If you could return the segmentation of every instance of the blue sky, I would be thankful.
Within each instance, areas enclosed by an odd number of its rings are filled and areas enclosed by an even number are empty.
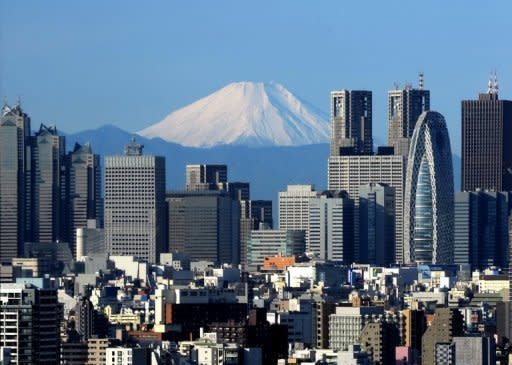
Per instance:
[[[502,98],[512,99],[512,5],[511,1],[313,1],[153,1],[149,2],[133,1],[0,1],[0,96],[14,102],[19,95],[26,111],[31,115],[34,127],[42,122],[55,123],[62,131],[73,132],[111,123],[130,131],[135,131],[158,121],[170,112],[212,92],[230,82],[243,80],[280,82],[293,92],[327,112],[330,89],[372,89],[374,110],[374,133],[380,141],[386,138],[386,93],[395,83],[416,82],[418,72],[425,72],[425,87],[431,90],[431,107],[445,115],[448,122],[454,151],[458,153],[460,148],[460,100],[474,97],[485,89],[490,70],[497,69]]]

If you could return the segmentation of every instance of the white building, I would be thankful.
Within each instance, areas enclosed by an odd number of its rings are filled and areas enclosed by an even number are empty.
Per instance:
[[[142,146],[133,142],[126,146],[125,155],[121,156],[105,156],[105,207],[104,211],[105,225],[105,240],[108,253],[112,255],[129,255],[155,264],[165,246],[165,157],[149,156],[142,156]]]
[[[343,190],[347,192],[350,198],[355,200],[355,217],[354,221],[355,239],[354,255],[357,262],[360,256],[359,247],[359,239],[358,210],[360,187],[370,183],[384,183],[395,189],[395,213],[396,217],[395,234],[395,262],[403,262],[403,203],[405,179],[406,159],[403,155],[377,154],[375,155],[359,155],[331,156],[328,161],[328,190]]]
[[[383,307],[337,307],[335,313],[329,316],[329,348],[336,350],[348,350],[350,345],[358,344],[361,332],[363,328],[367,323],[381,320],[384,316],[384,311]]]
[[[302,230],[307,232],[309,221],[309,216],[310,202],[312,198],[316,198],[319,194],[315,190],[313,185],[288,185],[286,192],[279,192],[278,199],[279,225],[279,229],[284,230]]]
[[[106,365],[132,365],[143,364],[147,362],[148,357],[149,353],[146,349],[138,348],[111,347],[110,347],[106,348]]]

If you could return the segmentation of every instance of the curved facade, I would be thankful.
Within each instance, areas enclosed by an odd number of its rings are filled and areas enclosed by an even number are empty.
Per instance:
[[[453,207],[454,195],[452,162],[450,142],[445,120],[440,113],[429,111],[421,114],[416,124],[411,141],[408,159],[406,178],[404,213],[404,254],[406,263],[437,264],[451,263],[453,259]]]

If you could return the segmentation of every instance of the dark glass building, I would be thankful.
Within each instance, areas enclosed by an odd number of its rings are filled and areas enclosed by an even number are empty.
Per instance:
[[[477,189],[483,189],[495,191],[512,191],[512,101],[498,99],[498,87],[496,79],[490,80],[488,92],[480,94],[478,100],[462,100],[462,166],[461,191],[473,191]]]
[[[331,106],[331,126],[332,130],[331,139],[331,156],[336,156],[340,155],[340,148],[354,148],[359,154],[371,154],[373,151],[372,128],[372,92],[364,90],[340,90],[331,92],[331,98],[330,102]]]

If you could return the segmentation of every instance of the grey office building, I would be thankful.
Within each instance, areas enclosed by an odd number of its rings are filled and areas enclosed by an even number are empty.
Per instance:
[[[93,154],[90,144],[81,145],[77,143],[72,151],[68,154],[67,167],[67,186],[68,196],[66,216],[67,222],[66,226],[67,230],[67,241],[70,243],[73,254],[75,254],[76,229],[87,227],[89,220],[98,220],[98,227],[101,227],[103,218],[102,213],[101,186],[101,172],[99,155]]]
[[[66,239],[65,208],[67,192],[65,180],[66,176],[65,151],[65,137],[59,135],[56,126],[48,126],[41,124],[40,128],[33,137],[32,162],[33,166],[32,170],[33,174],[32,189],[33,194],[32,227],[33,231],[32,238],[33,242],[52,242],[61,241]]]
[[[395,189],[386,184],[378,183],[371,183],[359,187],[359,241],[361,253],[361,263],[385,266],[394,262],[395,242]]]
[[[168,242],[170,250],[188,254],[191,260],[205,260],[220,263],[238,263],[240,258],[239,247],[239,227],[240,219],[239,202],[233,200],[226,191],[189,191],[183,192],[167,193],[166,198],[168,209]]]
[[[306,250],[322,260],[329,260],[347,263],[351,263],[353,258],[354,233],[353,229],[354,215],[354,203],[345,191],[325,191],[318,197],[311,199],[309,206],[309,223]]]
[[[359,236],[359,216],[358,211],[360,187],[369,183],[384,183],[395,189],[395,211],[396,215],[395,228],[395,261],[399,263],[403,263],[403,199],[405,180],[406,158],[403,156],[390,154],[382,149],[379,149],[379,154],[373,155],[364,155],[356,156],[352,155],[342,156],[331,156],[328,161],[328,190],[343,190],[348,192],[350,198],[354,200],[355,204],[355,219],[354,228],[355,232],[354,259],[356,262],[360,262]]]
[[[349,148],[355,148],[357,153],[364,154],[372,153],[373,149],[372,132],[372,91],[348,90],[340,90],[338,91],[332,91],[330,96],[331,124],[331,141],[330,156],[336,156],[340,155],[340,149]]]
[[[110,255],[123,255],[132,256],[153,263],[157,262],[160,253],[165,251],[165,158],[158,156],[147,156],[142,154],[143,146],[133,141],[125,147],[125,155],[113,156],[106,156],[105,161],[105,204],[104,208],[105,230],[105,244]]]
[[[397,89],[388,91],[388,145],[393,147],[395,154],[402,155],[407,157],[411,138],[414,130],[415,125],[422,112],[430,110],[430,91],[423,89],[423,78],[421,74],[418,88],[414,89],[411,85],[407,85],[402,89]]]
[[[13,108],[5,104],[2,109],[0,117],[0,232],[0,262],[9,262],[13,257],[17,257],[22,250],[22,246],[26,236],[25,232],[30,225],[27,218],[29,202],[27,190],[30,184],[29,178],[30,164],[30,119],[18,103]]]
[[[250,269],[255,269],[259,266],[263,266],[264,261],[266,257],[279,256],[298,256],[304,254],[306,242],[304,231],[298,230],[300,231],[277,229],[265,229],[265,227],[260,227],[260,229],[252,231],[247,246],[247,264]]]
[[[452,341],[455,348],[455,360],[454,364],[469,365],[496,365],[496,345],[493,337],[485,336],[477,336],[471,337],[465,336],[463,337],[454,337]]]
[[[260,200],[240,200],[240,263],[245,267],[247,264],[247,244],[250,238],[251,231],[260,229],[260,224],[264,224],[267,228],[273,228],[272,201]]]
[[[186,165],[186,190],[189,191],[214,190],[218,190],[220,185],[227,183],[227,166],[225,165],[202,164]]]
[[[508,221],[509,211],[512,201],[512,192],[475,191],[477,192],[455,192],[454,217],[454,264],[469,264],[473,268],[484,269],[492,266],[507,267],[508,241]]]
[[[512,191],[512,145],[511,141],[512,131],[512,101],[498,99],[497,81],[490,80],[489,89],[487,93],[480,94],[478,100],[462,100],[462,166],[461,191],[473,191],[477,189],[483,189],[495,191]]]

